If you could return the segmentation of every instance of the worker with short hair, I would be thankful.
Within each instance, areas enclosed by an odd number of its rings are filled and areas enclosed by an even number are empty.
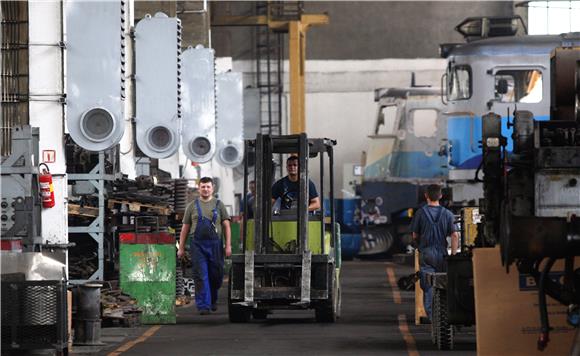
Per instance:
[[[293,202],[297,202],[299,197],[299,172],[298,168],[299,164],[299,158],[295,154],[287,158],[286,165],[288,175],[277,181],[272,187],[272,200],[281,199],[281,209],[291,209]],[[308,190],[309,194],[309,200],[308,211],[313,211],[321,208],[319,195],[313,182],[309,178],[309,186]]]
[[[195,286],[195,300],[198,311],[202,315],[206,315],[213,311],[217,311],[218,291],[223,282],[224,266],[222,231],[225,238],[225,256],[231,256],[231,238],[230,217],[223,203],[213,197],[214,187],[212,177],[202,177],[199,182],[199,188],[200,196],[187,206],[182,222],[183,226],[181,232],[178,253],[178,258],[183,258],[185,251],[185,246],[190,230],[194,232],[190,242],[190,249],[193,267],[193,275]]]
[[[433,184],[428,186],[424,195],[427,202],[428,203],[417,211],[411,223],[411,231],[413,235],[413,239],[419,250],[420,272],[420,285],[424,294],[424,308],[430,320],[432,320],[432,310],[431,306],[433,297],[432,287],[427,284],[426,274],[436,272],[446,272],[447,240],[447,236],[451,236],[451,254],[454,255],[457,251],[459,243],[459,237],[454,224],[454,216],[450,211],[439,204],[439,200],[442,198],[441,186],[437,184]]]

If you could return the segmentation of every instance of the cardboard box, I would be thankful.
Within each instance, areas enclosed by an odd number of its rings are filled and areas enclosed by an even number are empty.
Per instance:
[[[542,352],[537,349],[537,342],[540,331],[540,321],[538,305],[538,296],[534,279],[530,276],[519,273],[516,266],[511,265],[509,275],[501,262],[499,247],[495,248],[478,248],[473,250],[473,263],[476,317],[477,355],[569,355],[571,350],[576,329],[567,324],[566,319],[567,307],[547,296],[550,327],[554,330],[550,331],[550,341],[546,349]],[[563,271],[563,260],[556,262],[552,270],[556,276]]]

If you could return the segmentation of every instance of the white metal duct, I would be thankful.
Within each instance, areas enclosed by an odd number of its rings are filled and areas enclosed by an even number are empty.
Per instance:
[[[92,151],[100,151],[112,147],[120,141],[124,132],[124,124],[125,62],[124,56],[125,46],[124,30],[125,26],[124,1],[65,1],[66,46],[66,93],[67,97],[66,114],[68,131],[73,139],[79,146]]]
[[[135,51],[136,133],[137,144],[143,153],[152,158],[166,158],[174,154],[178,149],[180,140],[179,133],[181,122],[180,66],[181,30],[180,20],[176,18],[170,18],[162,13],[158,13],[153,17],[148,15],[135,26]]]
[[[185,154],[191,161],[201,163],[210,161],[215,154],[216,126],[216,103],[214,50],[198,46],[194,48],[190,47],[182,53],[183,75],[183,110],[182,147]]]
[[[223,166],[232,168],[238,166],[242,161],[244,148],[243,139],[244,135],[243,110],[243,89],[242,74],[233,72],[217,74],[217,88],[216,92],[217,104],[217,127],[216,131],[217,145],[217,158],[219,163]]]

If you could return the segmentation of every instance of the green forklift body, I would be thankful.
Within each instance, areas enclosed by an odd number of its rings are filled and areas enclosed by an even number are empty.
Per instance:
[[[272,221],[270,229],[270,235],[278,246],[289,252],[295,252],[289,248],[292,244],[297,242],[297,221]],[[308,248],[312,253],[313,255],[322,254],[321,233],[321,221],[309,221],[308,226],[308,233],[309,237],[308,242]],[[250,251],[254,250],[254,220],[250,219],[247,223],[248,228],[246,246],[246,251]],[[329,254],[331,250],[331,236],[330,231],[325,231],[324,240],[325,250],[324,248],[325,254]]]

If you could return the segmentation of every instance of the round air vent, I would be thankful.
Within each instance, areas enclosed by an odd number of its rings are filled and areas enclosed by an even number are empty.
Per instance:
[[[209,140],[205,137],[196,137],[190,145],[190,148],[193,153],[198,156],[204,156],[210,152],[211,148],[211,144]]]
[[[108,110],[101,108],[94,108],[87,111],[81,116],[80,125],[81,131],[84,136],[91,141],[96,142],[102,142],[110,138],[114,131],[116,126],[114,117]]]
[[[238,149],[234,146],[230,145],[221,150],[220,154],[220,158],[221,158],[223,162],[230,164],[235,162],[237,161],[239,157],[239,153]]]
[[[163,126],[156,126],[149,130],[148,138],[148,142],[151,148],[156,151],[160,152],[166,150],[172,146],[174,138],[173,134],[167,127]]]

